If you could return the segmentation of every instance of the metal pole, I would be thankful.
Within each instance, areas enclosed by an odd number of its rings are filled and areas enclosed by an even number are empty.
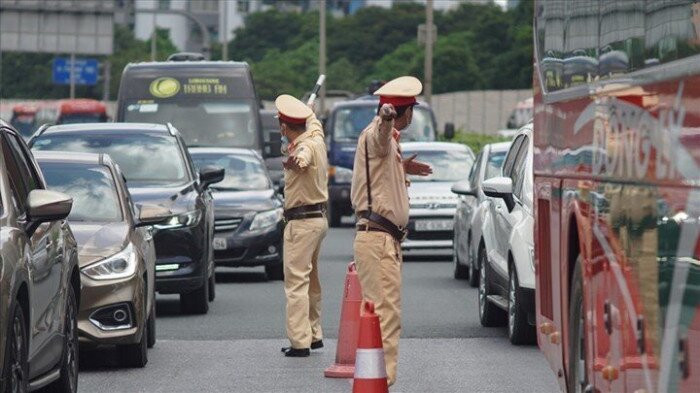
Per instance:
[[[75,54],[71,52],[70,59],[70,99],[74,99],[75,97]]]
[[[319,9],[319,33],[320,37],[319,48],[319,74],[326,75],[326,0],[320,0]],[[326,88],[326,84],[323,84],[320,91],[320,96],[318,113],[322,115],[325,111]]]
[[[151,61],[155,62],[156,60],[156,43],[157,31],[156,18],[156,14],[155,9],[152,15],[152,20],[153,28],[151,40]]]
[[[222,28],[223,36],[222,57],[223,61],[227,61],[228,59],[228,15],[228,0],[223,0],[223,15]]]
[[[109,101],[110,97],[111,72],[111,63],[108,59],[104,63],[103,72],[104,70],[103,83],[104,83],[103,88],[103,101]]]
[[[424,74],[424,98],[427,104],[430,105],[432,97],[432,84],[433,50],[433,0],[426,0],[426,46],[425,51]]]

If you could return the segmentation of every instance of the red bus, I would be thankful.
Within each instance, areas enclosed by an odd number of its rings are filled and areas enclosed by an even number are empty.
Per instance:
[[[17,104],[12,109],[12,113],[10,122],[15,129],[17,129],[24,139],[28,139],[33,134],[37,127],[37,117],[38,107],[34,105],[24,104]]]
[[[694,0],[536,0],[534,24],[535,65],[534,74],[534,150],[536,297],[538,343],[564,390],[571,392],[700,392],[700,160],[700,4]]]
[[[55,103],[47,104],[40,109],[38,117],[41,124],[47,123],[54,124],[87,123],[98,122],[105,122],[109,121],[105,104],[99,101],[92,99],[66,99],[57,101]]]

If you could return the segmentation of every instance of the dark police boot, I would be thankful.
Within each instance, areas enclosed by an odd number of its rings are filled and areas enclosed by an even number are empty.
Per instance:
[[[310,347],[312,350],[319,349],[324,347],[323,341],[321,340],[313,342],[312,342]]]
[[[298,349],[290,347],[284,347],[286,348],[282,348],[282,352],[284,353],[286,357],[309,357],[310,355],[310,350],[307,348],[302,349]]]

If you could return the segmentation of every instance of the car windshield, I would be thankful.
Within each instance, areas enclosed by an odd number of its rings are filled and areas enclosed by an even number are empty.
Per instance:
[[[57,123],[60,124],[90,123],[101,122],[105,122],[107,117],[103,114],[97,113],[81,113],[79,114],[61,115],[61,116]]]
[[[13,117],[11,121],[11,125],[25,138],[31,136],[35,129],[36,123],[36,117],[33,115],[18,115]]]
[[[257,144],[258,133],[252,103],[246,100],[216,100],[204,101],[185,99],[180,99],[175,101],[161,102],[156,103],[152,102],[134,101],[127,103],[124,114],[124,122],[139,122],[164,124],[170,122],[179,130],[188,146],[248,147],[254,148]]]
[[[48,162],[40,162],[40,166],[49,189],[65,193],[73,198],[73,205],[68,219],[72,221],[111,222],[118,222],[123,220],[119,200],[114,181],[107,167],[89,164],[83,164]]]
[[[502,165],[506,155],[505,150],[500,152],[492,152],[489,154],[485,172],[484,180],[499,176],[501,175]]]
[[[242,191],[255,190],[263,190],[271,188],[271,183],[265,170],[264,165],[257,157],[251,155],[237,154],[192,153],[193,160],[198,168],[206,166],[217,166],[225,169],[225,176],[223,180],[210,188],[217,190]]]
[[[338,109],[335,113],[333,132],[333,137],[336,142],[356,142],[360,134],[368,125],[376,115],[377,105],[373,104],[366,106],[355,106]],[[425,107],[417,106],[414,108],[412,121],[409,127],[401,132],[401,140],[405,142],[412,141],[435,141],[435,132],[430,112]]]
[[[128,133],[90,134],[78,133],[73,133],[58,135],[45,134],[34,141],[32,148],[36,150],[70,151],[109,154],[120,166],[129,182],[136,182],[163,185],[173,185],[185,183],[189,178],[184,158],[178,146],[176,138],[170,135],[139,133]]]
[[[466,179],[474,161],[474,157],[466,151],[445,151],[431,150],[421,151],[413,150],[403,152],[404,158],[407,158],[414,154],[417,154],[416,160],[430,165],[433,170],[433,174],[428,176],[408,176],[410,181],[415,182],[451,182]]]

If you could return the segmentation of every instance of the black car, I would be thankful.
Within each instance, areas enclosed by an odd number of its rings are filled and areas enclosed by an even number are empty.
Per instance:
[[[275,189],[259,153],[248,149],[222,148],[190,148],[190,152],[196,164],[201,167],[214,165],[225,168],[226,175],[223,181],[212,187],[215,207],[215,231],[213,243],[216,266],[239,267],[264,266],[268,279],[277,280],[283,279],[282,251],[283,215],[283,204],[281,196]]]
[[[214,294],[214,271],[212,242],[213,236],[213,207],[209,185],[223,180],[223,168],[204,167],[197,173],[182,138],[177,130],[171,126],[141,123],[87,123],[81,124],[53,126],[42,128],[33,136],[29,143],[33,150],[73,151],[109,154],[121,168],[126,178],[129,190],[136,204],[149,204],[162,206],[170,210],[172,216],[161,224],[155,226],[154,238],[156,250],[156,291],[166,294],[179,293],[182,310],[191,313],[206,313]]]

